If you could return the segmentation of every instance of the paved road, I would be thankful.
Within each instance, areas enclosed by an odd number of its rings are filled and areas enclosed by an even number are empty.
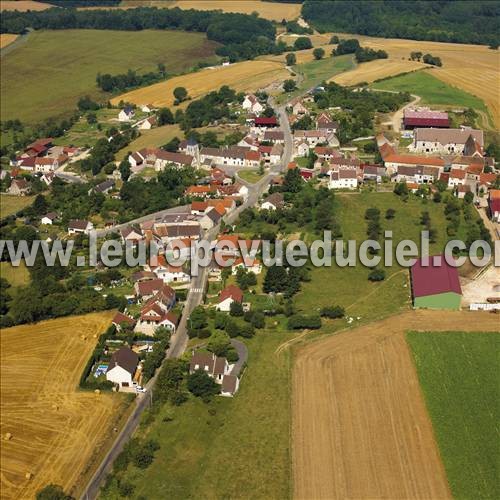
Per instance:
[[[141,414],[150,404],[154,396],[153,388],[160,370],[157,370],[156,374],[146,385],[147,393],[139,395],[136,400],[136,405],[131,415],[117,437],[111,448],[92,477],[81,497],[83,499],[95,499],[98,495],[100,486],[111,469],[114,461],[122,450],[126,442],[131,438],[139,423]],[[291,159],[293,144],[291,132],[286,114],[285,105],[277,108],[271,98],[269,104],[274,107],[279,117],[285,138],[284,152],[280,163],[272,167],[269,173],[257,183],[249,187],[249,195],[242,205],[225,217],[225,222],[229,224],[234,222],[241,212],[246,208],[253,206],[268,188],[272,178],[285,169]],[[192,278],[190,289],[186,299],[180,322],[175,334],[172,336],[166,356],[167,359],[180,357],[184,352],[188,344],[187,325],[188,318],[194,308],[201,303],[208,278],[208,268],[204,268],[197,276]],[[134,220],[101,233],[100,236],[115,231],[119,228],[153,218],[160,218],[164,214],[176,210],[181,212],[187,207],[175,207],[175,209],[169,209]],[[209,242],[213,241],[218,233],[218,225],[207,232],[202,238]],[[246,360],[246,353],[241,352],[241,357]]]

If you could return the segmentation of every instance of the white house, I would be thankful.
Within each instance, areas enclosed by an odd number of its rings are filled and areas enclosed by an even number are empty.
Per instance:
[[[170,311],[166,313],[159,304],[154,303],[149,305],[145,305],[141,311],[141,314],[133,330],[137,332],[153,336],[157,328],[164,327],[168,329],[174,334],[178,324],[178,317]]]
[[[155,110],[154,106],[152,104],[144,104],[146,105],[141,105],[141,111],[147,113],[149,113]]]
[[[197,352],[192,355],[190,362],[189,370],[191,374],[197,371],[202,371],[208,374],[217,384],[222,384],[224,376],[230,375],[230,367],[225,357],[219,357],[212,353],[205,353]]]
[[[249,256],[244,257],[240,257],[236,259],[232,267],[232,275],[236,275],[239,269],[243,269],[249,272],[253,272],[256,275],[260,274],[262,270],[262,266],[257,259],[253,259]]]
[[[245,96],[245,97],[242,104],[243,109],[251,113],[258,115],[264,110],[264,106],[259,102],[255,95],[251,94],[249,94]]]
[[[452,169],[450,172],[448,180],[448,186],[449,188],[453,188],[459,185],[464,185],[466,181],[466,171],[461,169]]]
[[[356,189],[358,185],[358,181],[357,177],[356,170],[352,169],[343,169],[336,171],[330,171],[329,189]]]
[[[164,255],[159,255],[157,256],[152,256],[149,263],[145,266],[145,270],[148,271],[153,272],[157,278],[162,279],[164,283],[176,283],[189,282],[191,278],[190,275],[185,272],[181,266],[173,266],[168,263]]]
[[[240,288],[234,285],[230,285],[220,292],[219,301],[215,309],[224,312],[230,312],[231,303],[236,302],[242,303],[243,299],[243,293]]]
[[[35,171],[45,173],[51,172],[55,170],[59,167],[59,163],[57,158],[49,157],[44,157],[40,158],[35,158]]]
[[[275,210],[279,208],[283,208],[284,204],[284,198],[282,193],[276,192],[267,197],[261,204],[260,207],[261,209],[270,210]]]
[[[139,360],[138,355],[128,347],[123,347],[113,353],[106,372],[106,379],[122,387],[130,387],[132,384],[134,375],[136,371]]]
[[[89,235],[90,231],[94,229],[93,223],[89,221],[79,220],[70,220],[68,224],[68,234],[84,234]]]
[[[50,212],[41,218],[41,224],[48,225],[52,225],[54,221],[55,222],[57,218],[57,214],[54,212]]]
[[[141,122],[140,126],[139,124],[139,129],[144,130],[149,130],[155,126],[157,125],[157,120],[155,116],[150,116],[152,117],[147,118]]]
[[[297,146],[297,155],[301,157],[304,157],[308,155],[309,153],[310,148],[307,142],[305,141],[301,141]]]
[[[130,121],[134,117],[135,113],[133,109],[130,107],[126,107],[119,112],[118,116],[118,120],[121,122],[126,122]]]

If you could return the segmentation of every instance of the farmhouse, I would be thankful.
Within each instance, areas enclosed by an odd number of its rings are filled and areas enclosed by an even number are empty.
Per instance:
[[[68,234],[84,234],[88,235],[94,228],[93,222],[82,220],[70,220],[68,224]]]
[[[49,172],[56,170],[59,166],[59,162],[57,158],[48,157],[44,157],[40,158],[38,156],[35,160],[35,171],[44,173]]]
[[[284,143],[284,132],[282,131],[277,130],[277,131],[273,130],[269,130],[264,133],[264,137],[263,140],[275,143]]]
[[[411,268],[411,283],[414,308],[445,309],[460,309],[461,297],[461,290],[457,268],[452,266],[447,263],[443,255],[419,259]],[[423,261],[427,258],[427,262]]]
[[[433,111],[427,108],[412,109],[408,108],[404,110],[403,125],[406,130],[412,130],[416,128],[448,128],[450,125],[450,121],[447,113],[440,111]]]
[[[187,155],[182,153],[165,151],[160,149],[156,153],[156,159],[154,167],[156,171],[164,170],[168,165],[172,165],[178,167],[185,167],[192,166],[194,162],[193,156]]]
[[[292,104],[291,106],[292,114],[297,115],[302,115],[309,114],[309,110],[305,107],[300,99],[296,99]]]
[[[460,129],[417,128],[415,129],[414,136],[414,143],[408,148],[413,151],[420,153],[432,153],[451,154],[458,153],[468,155],[472,151],[476,152],[480,151],[482,155],[483,141],[483,131],[464,127]]]
[[[258,167],[260,164],[261,159],[261,155],[259,151],[250,150],[246,152],[245,153],[245,166],[252,167]]]
[[[320,144],[327,144],[328,146],[339,147],[339,142],[335,135],[324,130],[296,130],[294,134],[294,142],[299,143],[305,141],[309,146],[314,147]]]
[[[382,183],[382,178],[386,175],[386,171],[385,167],[380,166],[376,165],[365,165],[363,169],[363,181],[374,181],[377,183]]]
[[[28,195],[31,191],[31,185],[24,179],[13,179],[10,186],[7,191],[10,194],[18,196],[23,196]]]
[[[316,121],[316,128],[319,130],[324,130],[329,134],[333,133],[334,135],[338,130],[339,126],[338,122],[333,120],[328,113],[322,112],[317,116]]]
[[[122,387],[130,387],[132,384],[133,378],[136,371],[139,360],[138,355],[128,347],[123,347],[113,353],[106,372],[106,379]]]
[[[141,122],[140,126],[139,124],[139,129],[144,130],[149,130],[157,125],[157,118],[154,116],[150,116],[152,117],[147,118]]]
[[[243,299],[243,293],[240,288],[234,285],[230,285],[220,292],[219,301],[215,309],[224,312],[229,312],[231,304],[234,302],[242,303]]]

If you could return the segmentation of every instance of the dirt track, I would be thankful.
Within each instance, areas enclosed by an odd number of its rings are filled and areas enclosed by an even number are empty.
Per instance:
[[[406,330],[496,331],[499,327],[499,316],[490,313],[411,311],[310,344],[297,351],[293,372],[293,463],[294,497],[302,499],[387,498],[394,499],[451,498],[450,492],[412,360],[403,335]]]

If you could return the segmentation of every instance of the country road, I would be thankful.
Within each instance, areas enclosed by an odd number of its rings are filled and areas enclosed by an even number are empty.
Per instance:
[[[98,495],[100,486],[112,468],[113,462],[123,449],[124,445],[132,436],[139,424],[142,413],[151,403],[154,396],[154,387],[160,368],[146,386],[147,392],[137,396],[134,408],[130,416],[118,435],[115,441],[90,480],[81,496],[82,500],[95,499]],[[254,205],[268,188],[273,177],[285,170],[292,156],[293,142],[285,107],[285,105],[276,108],[274,101],[270,98],[269,103],[275,110],[279,118],[285,141],[283,155],[280,163],[273,166],[267,174],[255,184],[248,186],[249,190],[247,199],[235,210],[224,218],[226,225],[234,222],[242,211]],[[208,278],[208,268],[203,268],[201,272],[191,280],[190,287],[182,313],[180,322],[175,333],[171,338],[169,347],[165,359],[178,358],[184,353],[189,339],[187,333],[187,322],[191,313],[202,301]],[[108,230],[101,231],[99,235],[101,236],[125,226],[145,220],[161,217],[164,212],[183,211],[186,207],[177,207],[146,216]],[[219,228],[218,226],[206,232],[202,239],[210,242],[216,238]]]

